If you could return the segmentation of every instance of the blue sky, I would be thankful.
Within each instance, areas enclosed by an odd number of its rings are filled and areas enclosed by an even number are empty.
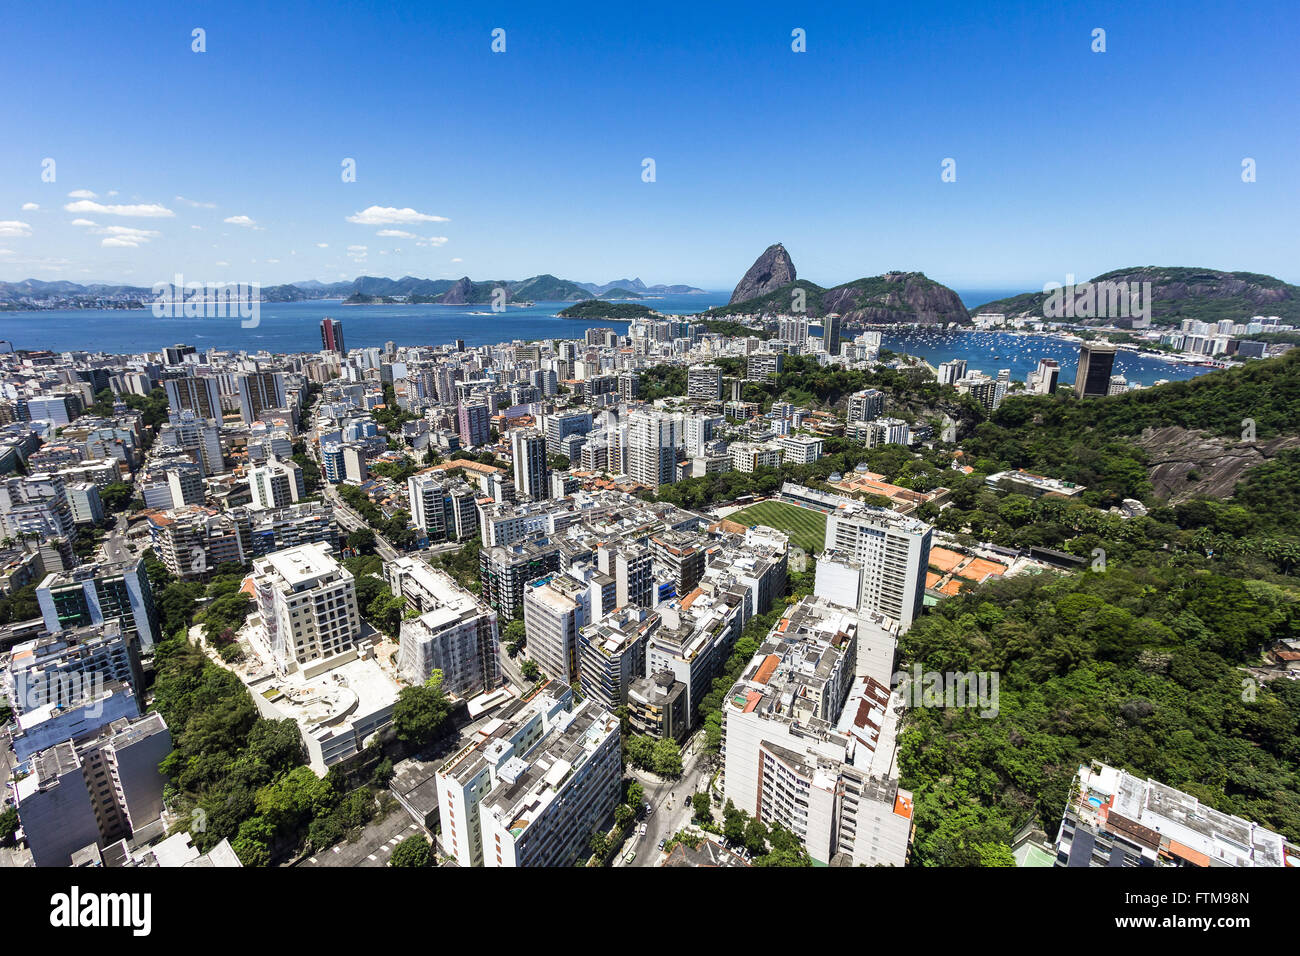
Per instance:
[[[363,274],[514,279],[545,272],[587,282],[625,277],[728,289],[768,243],[785,242],[802,276],[826,285],[895,268],[921,271],[958,288],[1032,288],[1135,264],[1191,265],[1262,272],[1300,283],[1300,106],[1300,18],[1293,3],[1135,3],[851,4],[808,12],[804,4],[489,5],[445,3],[395,13],[387,3],[260,4],[231,1],[188,5],[98,2],[11,6],[6,13],[0,165],[0,279],[108,280],[148,285],[182,271],[188,281],[331,281]],[[506,29],[506,53],[491,53],[491,30]],[[956,159],[957,182],[940,182],[941,161]],[[1242,158],[1257,161],[1257,182],[1241,182]],[[806,30],[807,53],[791,52],[791,30]],[[356,159],[357,182],[341,182],[342,159]],[[206,30],[206,53],[191,52],[192,28]],[[1090,51],[1095,27],[1106,29],[1106,53]],[[655,159],[656,182],[641,181],[643,158]],[[41,181],[44,158],[56,160],[56,182]]]

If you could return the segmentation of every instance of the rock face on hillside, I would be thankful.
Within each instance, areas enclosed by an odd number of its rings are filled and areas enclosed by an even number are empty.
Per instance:
[[[728,304],[743,302],[771,292],[794,281],[797,277],[793,262],[782,244],[778,243],[767,248],[759,257],[736,286]]]
[[[1176,426],[1168,426],[1157,429],[1146,429],[1138,439],[1138,443],[1149,455],[1148,466],[1156,495],[1175,503],[1197,496],[1225,499],[1231,497],[1237,483],[1248,469],[1273,459],[1285,449],[1300,446],[1300,436],[1279,436],[1266,441],[1240,442]]]

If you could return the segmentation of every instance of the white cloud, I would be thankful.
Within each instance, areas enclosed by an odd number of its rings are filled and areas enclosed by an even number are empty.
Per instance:
[[[74,199],[97,199],[97,194],[92,191],[83,189],[79,189],[68,193],[68,197]]]
[[[15,220],[0,220],[0,236],[11,237],[26,237],[32,235],[30,224]]]
[[[161,234],[157,231],[118,226],[110,226],[97,231],[106,236],[100,243],[105,247],[128,248],[137,248]]]
[[[421,213],[410,207],[399,208],[391,207],[371,206],[359,212],[347,217],[346,221],[357,224],[372,225],[410,224],[424,222],[446,222],[451,220],[444,217]]]
[[[216,208],[216,203],[198,201],[177,195],[174,200],[194,208],[200,208],[211,209]]]
[[[459,257],[456,257],[451,260],[454,263],[459,263],[463,262],[463,259]]]
[[[26,202],[21,207],[21,211],[27,212],[39,210],[39,204],[32,202]]]
[[[118,195],[119,191],[115,189],[107,191],[107,197],[114,197]]]
[[[159,204],[109,205],[87,200],[82,200],[63,205],[65,211],[75,213],[95,213],[129,217],[152,218],[165,218],[175,216],[173,211]]]
[[[78,218],[71,221],[71,225],[82,227],[94,227],[98,224],[90,220],[82,218]]]
[[[377,232],[377,236],[382,237],[390,237],[414,239],[419,238],[414,234],[406,231],[394,229],[382,229]]]
[[[435,246],[440,246],[445,245],[448,241],[448,237],[442,236],[435,236],[433,237],[428,237],[428,242]]]
[[[218,267],[228,267],[230,262],[226,261],[218,261],[214,264]]]
[[[226,217],[222,222],[247,227],[252,227],[256,225],[255,221],[246,215],[237,215]]]
[[[196,224],[191,224],[190,228],[193,230],[197,230],[201,231],[202,227]]]
[[[329,248],[329,244],[324,242],[319,242],[315,244],[318,248]]]
[[[348,247],[347,254],[352,260],[359,262],[365,260],[367,256],[367,247],[363,245],[352,245]]]

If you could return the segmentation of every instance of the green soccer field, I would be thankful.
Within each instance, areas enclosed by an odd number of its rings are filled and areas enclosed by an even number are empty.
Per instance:
[[[790,537],[792,544],[811,554],[815,554],[823,549],[825,536],[826,516],[819,512],[784,502],[767,501],[743,509],[728,516],[728,520],[748,525],[765,525],[787,533]]]

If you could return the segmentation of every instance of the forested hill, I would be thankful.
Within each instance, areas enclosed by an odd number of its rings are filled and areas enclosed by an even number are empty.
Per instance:
[[[1189,792],[1208,805],[1258,822],[1300,840],[1300,683],[1279,678],[1261,686],[1241,665],[1257,660],[1260,646],[1277,639],[1300,637],[1300,590],[1239,578],[1172,560],[1154,567],[1114,566],[1103,572],[1013,578],[947,601],[912,626],[901,642],[903,667],[939,672],[993,671],[999,673],[998,716],[985,720],[976,709],[911,708],[900,736],[901,782],[914,793],[917,831],[912,860],[923,865],[1010,865],[1009,845],[1020,826],[1032,823],[1055,835],[1077,766],[1095,758]]]
[[[1083,484],[1114,499],[1128,497],[1143,499],[1151,497],[1147,455],[1136,442],[1144,430],[1175,426],[1221,436],[1235,443],[1262,441],[1281,435],[1300,434],[1300,349],[1294,349],[1279,358],[1250,363],[1240,368],[1223,370],[1193,379],[1108,397],[1080,400],[1066,390],[1051,396],[1009,397],[963,446],[975,460],[986,459],[986,472],[1001,466],[1019,467]]]
[[[976,473],[953,483],[951,505],[934,519],[942,530],[1012,546],[1042,545],[1070,551],[1087,561],[1082,572],[1019,577],[986,584],[943,602],[913,625],[900,643],[900,668],[936,672],[990,671],[999,676],[998,714],[987,720],[972,709],[912,707],[900,735],[902,784],[914,792],[917,831],[912,860],[923,865],[1011,865],[1010,845],[1021,826],[1035,824],[1054,836],[1076,768],[1094,758],[1184,790],[1203,802],[1300,840],[1300,684],[1258,669],[1264,650],[1300,635],[1300,450],[1292,448],[1245,472],[1229,500],[1199,496],[1131,519],[1103,509],[1120,497],[1150,492],[1143,453],[1131,437],[1149,428],[1172,425],[1242,443],[1243,420],[1251,419],[1259,441],[1300,431],[1300,350],[1275,360],[1125,395],[1081,402],[1065,396],[1008,399],[964,447]],[[1005,466],[1019,466],[1090,485],[1081,499],[1029,498],[985,487],[984,475]]]
[[[1151,318],[1155,325],[1175,325],[1186,319],[1215,323],[1223,319],[1241,322],[1254,315],[1278,316],[1292,325],[1300,318],[1300,288],[1273,276],[1244,272],[1230,272],[1204,268],[1145,266],[1119,269],[1093,278],[1090,283],[1151,283]],[[970,311],[1000,313],[1010,316],[1042,317],[1048,293],[1031,292],[986,303]]]

